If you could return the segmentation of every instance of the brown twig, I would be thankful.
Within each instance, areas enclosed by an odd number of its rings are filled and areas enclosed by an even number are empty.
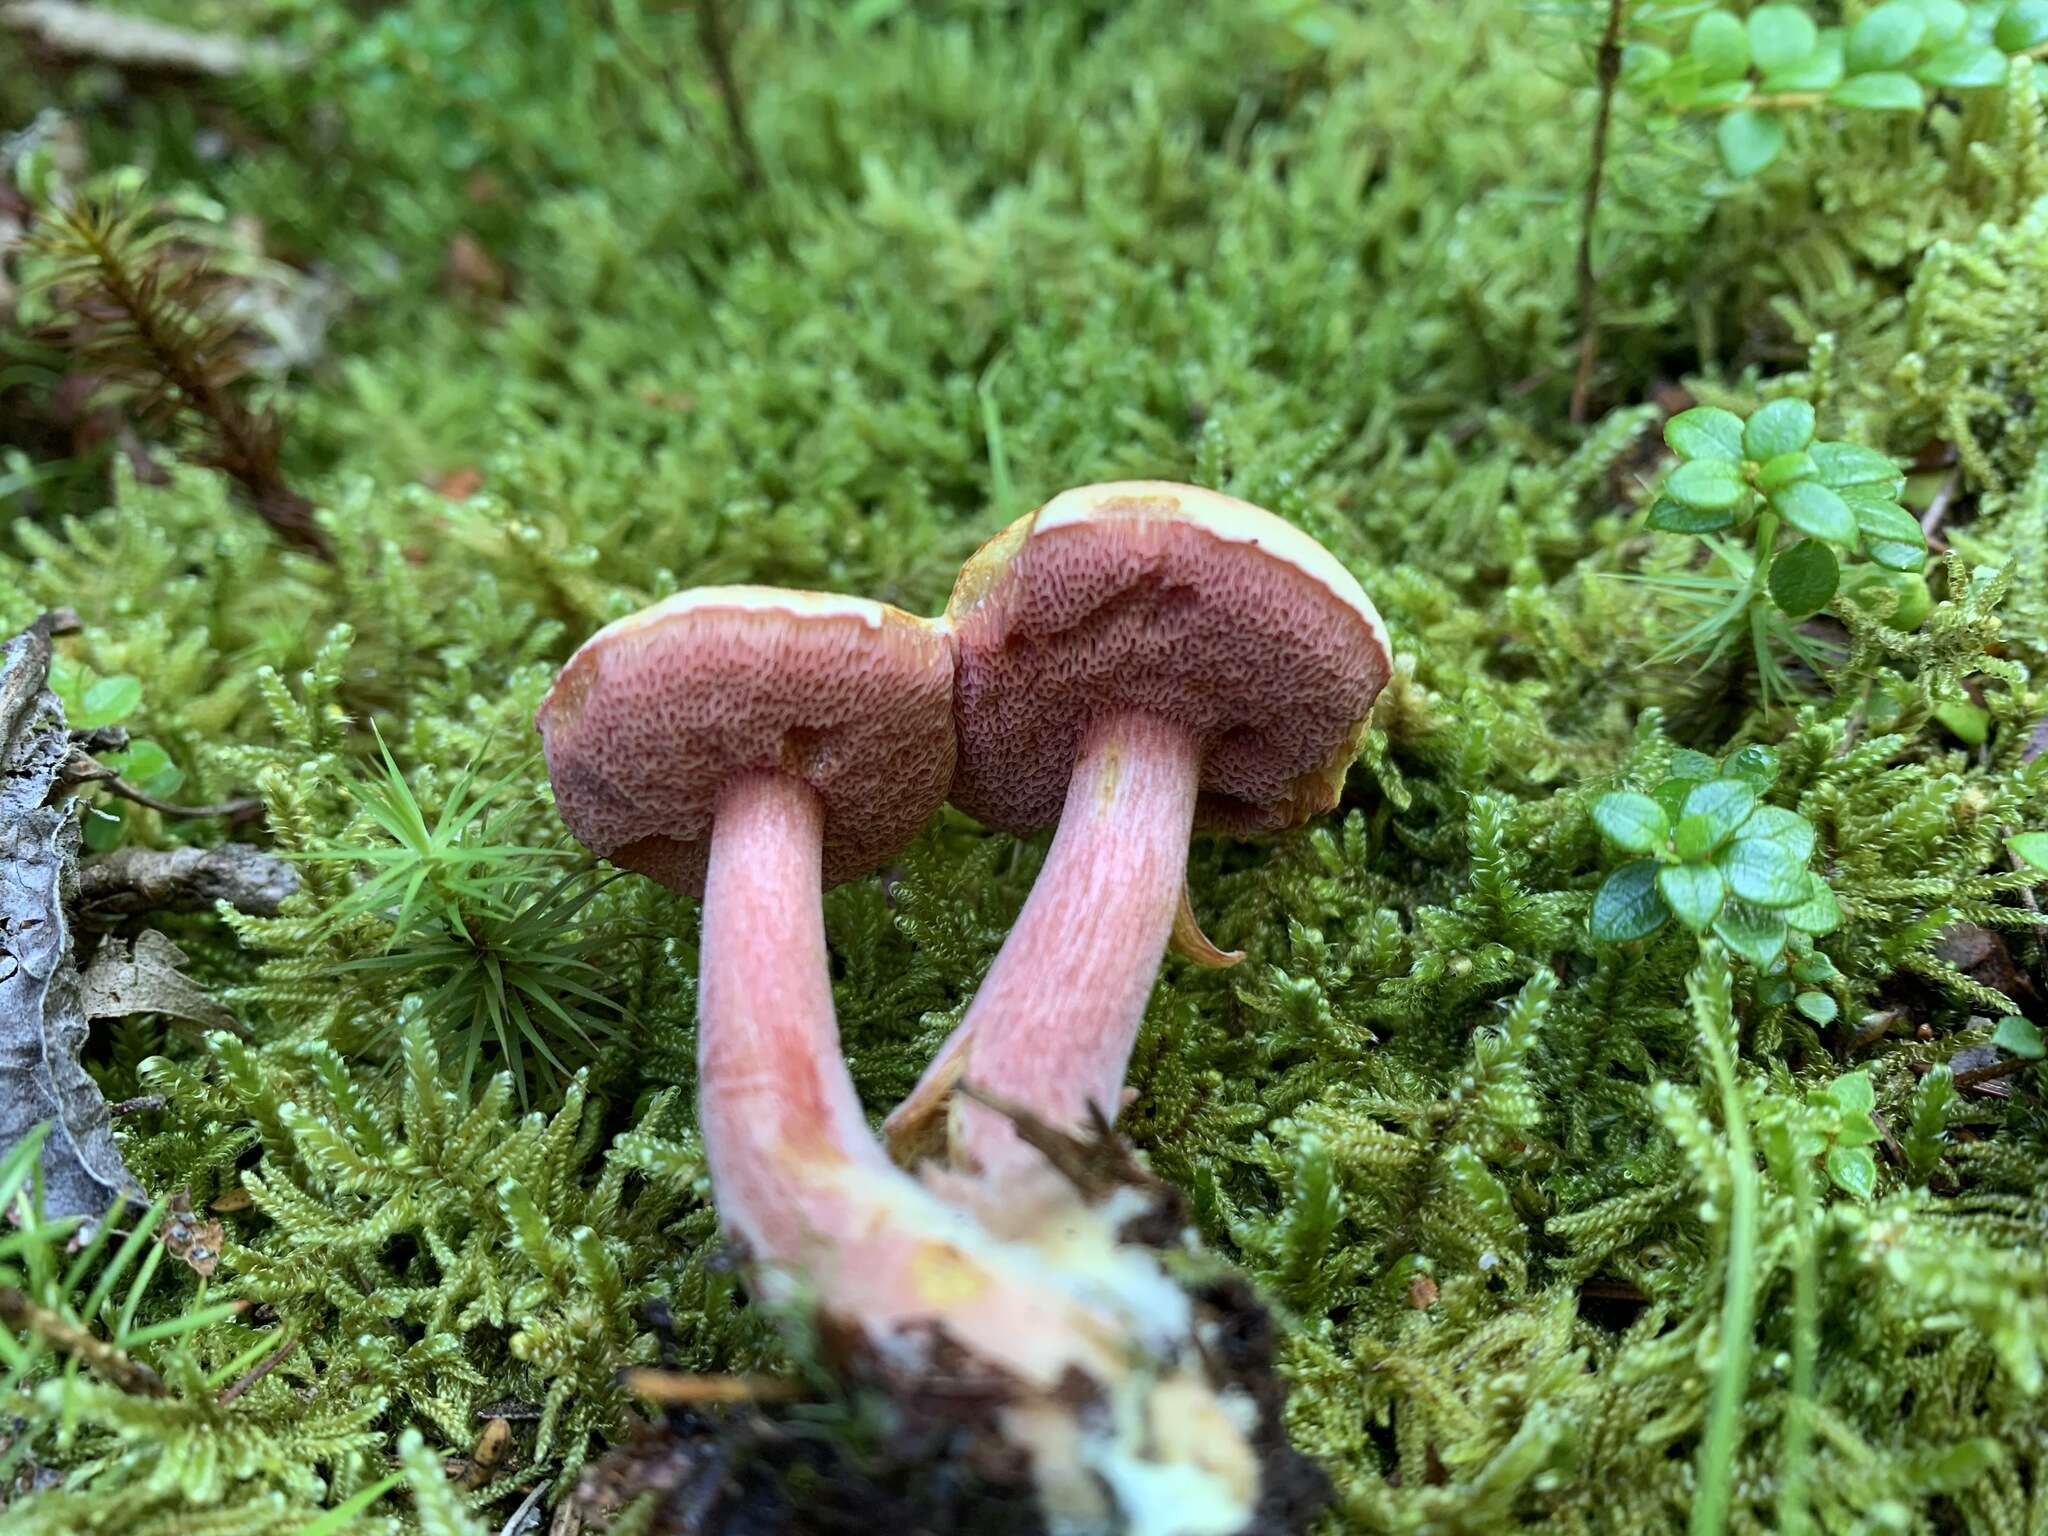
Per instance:
[[[222,1390],[217,1397],[218,1404],[224,1406],[232,1402],[260,1381],[297,1350],[300,1340],[294,1336],[253,1367],[234,1383]]]
[[[71,903],[87,926],[110,926],[124,916],[161,910],[209,910],[222,899],[250,915],[272,916],[299,887],[297,872],[288,862],[245,843],[227,843],[211,848],[184,847],[169,849],[123,848],[79,865]]]
[[[1609,0],[1606,21],[1596,57],[1596,78],[1599,92],[1588,179],[1584,196],[1576,265],[1579,297],[1580,339],[1578,362],[1570,406],[1570,420],[1582,424],[1587,418],[1598,347],[1597,311],[1598,291],[1593,266],[1593,239],[1599,200],[1603,189],[1613,101],[1622,62],[1621,33],[1628,0]]]
[[[1935,538],[1944,524],[1960,484],[1961,470],[1959,466],[1949,472],[1937,490],[1921,520],[1922,533],[1931,541]]]
[[[100,781],[106,789],[120,797],[167,816],[198,819],[218,817],[233,820],[245,819],[263,811],[265,803],[261,797],[243,797],[211,805],[193,806],[182,805],[160,799],[117,777]]]
[[[645,1400],[666,1405],[699,1405],[751,1402],[788,1402],[798,1400],[803,1394],[801,1386],[792,1380],[748,1375],[702,1375],[634,1367],[622,1373],[621,1383],[629,1392]]]
[[[1958,1090],[1968,1088],[1989,1081],[2013,1075],[2037,1063],[2035,1058],[2011,1056],[1981,1067],[1954,1074],[1953,1085]]]
[[[733,58],[733,38],[727,26],[726,0],[697,0],[696,12],[699,41],[719,92],[740,166],[742,183],[752,190],[765,183],[761,162],[751,132]]]
[[[34,1335],[49,1346],[74,1357],[115,1388],[140,1395],[161,1397],[168,1391],[154,1371],[113,1346],[73,1324],[59,1314],[32,1301],[18,1288],[0,1285],[0,1321],[19,1333]]]

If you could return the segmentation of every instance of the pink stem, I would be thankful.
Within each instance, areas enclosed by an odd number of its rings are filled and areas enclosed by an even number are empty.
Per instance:
[[[1046,865],[958,1030],[926,1075],[926,1081],[949,1082],[957,1069],[969,1083],[1028,1109],[1060,1129],[1086,1131],[1092,1106],[1113,1122],[1118,1111],[1123,1078],[1183,893],[1199,771],[1197,745],[1186,732],[1155,717],[1132,714],[1098,719],[1084,738]],[[1008,1119],[981,1105],[959,1101],[954,1107],[953,1157],[990,1175],[1021,1170],[1040,1156],[1017,1138]]]
[[[715,813],[703,906],[699,1004],[699,1118],[722,1221],[756,1261],[795,1267],[835,1240],[846,1220],[845,1191],[833,1176],[856,1164],[871,1164],[882,1177],[900,1177],[875,1145],[840,1054],[820,899],[824,811],[818,798],[802,781],[777,773],[735,779],[720,796]]]

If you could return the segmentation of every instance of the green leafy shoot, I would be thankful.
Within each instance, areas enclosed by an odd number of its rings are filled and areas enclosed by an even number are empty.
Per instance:
[[[1825,880],[1807,866],[1817,843],[1814,827],[1796,813],[1760,799],[1779,773],[1776,755],[1769,748],[1749,746],[1720,764],[1684,762],[1650,794],[1617,790],[1596,800],[1592,817],[1606,839],[1623,852],[1642,856],[1612,871],[1594,896],[1591,937],[1606,945],[1650,938],[1674,918],[1697,935],[1714,934],[1732,951],[1766,971],[1780,965],[1794,936],[1826,933],[1839,923],[1839,912]]]
[[[1843,586],[1844,562],[1861,553],[1880,569],[1921,586],[1927,546],[1918,520],[1899,503],[1905,480],[1889,458],[1854,443],[1816,440],[1814,408],[1804,400],[1784,397],[1762,406],[1747,419],[1717,407],[1699,406],[1673,416],[1665,427],[1666,444],[1678,458],[1646,516],[1648,528],[1698,538],[1710,556],[1708,570],[1638,577],[1697,614],[1656,653],[1655,661],[1697,656],[1703,665],[1721,662],[1747,642],[1765,706],[1803,691],[1786,660],[1822,677],[1836,659],[1834,648],[1801,626],[1834,603]]]

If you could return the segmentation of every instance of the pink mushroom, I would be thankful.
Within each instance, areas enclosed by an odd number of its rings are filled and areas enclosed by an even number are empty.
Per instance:
[[[1249,834],[1288,827],[1334,806],[1392,659],[1376,610],[1351,574],[1308,534],[1257,507],[1218,493],[1165,482],[1127,482],[1072,489],[1006,528],[967,563],[947,609],[957,651],[955,804],[987,824],[1019,833],[1058,823],[1047,863],[960,1026],[885,1129],[905,1161],[945,1140],[956,1163],[994,1177],[1038,1162],[1002,1114],[951,1095],[961,1078],[1068,1131],[1086,1131],[1092,1110],[1113,1120],[1135,1035],[1185,894],[1186,855],[1194,827]]]
[[[722,1224],[745,1253],[755,1290],[772,1299],[807,1301],[855,1368],[894,1383],[945,1381],[992,1409],[997,1434],[1025,1455],[1047,1516],[1075,1527],[1184,1536],[1239,1529],[1259,1499],[1260,1469],[1246,1428],[1256,1416],[1212,1375],[1189,1298],[1147,1254],[1117,1241],[1128,1210],[1110,1201],[1030,1208],[964,1187],[941,1196],[891,1163],[865,1121],[838,1047],[819,892],[886,861],[941,804],[954,771],[953,658],[946,629],[871,601],[755,588],[709,588],[685,593],[598,633],[565,666],[537,715],[562,818],[598,854],[703,899],[699,1011],[699,1119]]]

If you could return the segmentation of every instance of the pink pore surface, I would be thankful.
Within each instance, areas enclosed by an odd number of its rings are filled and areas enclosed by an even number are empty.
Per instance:
[[[702,894],[714,802],[721,789],[746,772],[785,772],[809,785],[825,806],[822,880],[827,887],[877,868],[909,841],[944,800],[954,767],[951,649],[943,632],[894,613],[876,626],[856,616],[700,605],[608,635],[587,646],[565,668],[537,715],[560,815],[579,841],[613,862],[691,895]]]
[[[1252,543],[1225,541],[1139,497],[1103,505],[1090,519],[1031,533],[953,617],[958,649],[955,713],[961,752],[951,799],[983,823],[1018,832],[1058,820],[1083,732],[1096,717],[1124,711],[1154,715],[1191,733],[1201,754],[1196,826],[1241,833],[1289,826],[1334,804],[1333,766],[1348,764],[1362,723],[1390,673],[1390,660],[1371,624],[1321,582]]]

